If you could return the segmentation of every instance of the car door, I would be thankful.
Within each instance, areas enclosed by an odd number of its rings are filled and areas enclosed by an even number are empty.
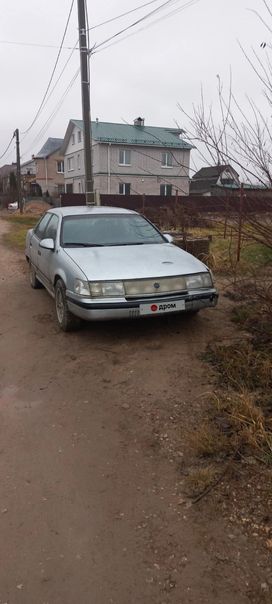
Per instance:
[[[44,238],[45,229],[51,218],[52,214],[47,212],[41,219],[38,223],[34,229],[29,245],[30,249],[30,260],[36,271],[38,268],[38,261],[40,250],[39,246],[40,240]]]
[[[40,246],[38,254],[38,273],[42,280],[45,286],[51,291],[53,287],[52,276],[54,271],[53,270],[56,254],[56,249],[50,250],[44,248]],[[43,239],[53,239],[54,243],[56,243],[57,233],[58,229],[59,219],[57,215],[52,213],[50,220],[47,225],[43,234]]]

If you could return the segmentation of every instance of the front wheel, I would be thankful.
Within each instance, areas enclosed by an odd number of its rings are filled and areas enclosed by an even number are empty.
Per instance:
[[[55,295],[56,315],[58,324],[61,329],[66,332],[74,330],[78,328],[80,324],[80,320],[71,313],[68,308],[66,296],[66,289],[63,282],[60,278],[55,285]]]

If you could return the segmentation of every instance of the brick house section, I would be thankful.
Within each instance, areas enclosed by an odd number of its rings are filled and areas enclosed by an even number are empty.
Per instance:
[[[49,138],[39,152],[35,157],[36,169],[36,182],[41,188],[42,194],[48,193],[50,196],[55,197],[59,196],[64,190],[64,158],[60,151],[63,143],[63,139],[57,138]]]

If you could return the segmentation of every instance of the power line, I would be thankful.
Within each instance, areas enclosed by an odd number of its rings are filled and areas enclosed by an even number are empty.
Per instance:
[[[88,31],[93,31],[91,30],[97,29],[105,25],[115,21],[121,18],[148,6],[160,0],[149,0],[149,1],[135,8],[120,14],[105,21],[97,24],[89,28],[88,26]],[[46,48],[55,49],[60,47],[58,45],[50,44],[45,44],[26,42],[22,42],[6,40],[0,40],[0,44],[14,45],[19,46],[31,47]],[[68,46],[63,46],[62,49],[65,50],[72,50],[72,47]]]
[[[9,149],[15,136],[15,133],[13,133],[12,137],[5,150],[0,157],[0,160],[5,156]]]
[[[98,29],[100,27],[115,21],[121,18],[148,6],[154,3],[160,1],[158,0],[149,0],[149,2],[147,2],[135,8],[120,14],[119,15],[109,19],[105,21],[95,25],[88,29],[90,31],[94,29]]]
[[[114,34],[102,42],[97,45],[94,46],[95,51],[99,48],[105,44],[106,44],[117,37],[149,18],[168,5],[172,4],[180,0],[166,0],[165,2],[145,15],[129,25],[118,32]]]
[[[23,133],[24,136],[26,136],[35,123],[40,113],[43,106],[54,76],[58,63],[63,46],[64,40],[65,39],[70,20],[71,15],[74,3],[74,0],[72,0],[65,27],[63,35],[57,56],[53,69],[50,79],[39,107],[33,120],[30,125]]]
[[[64,65],[62,70],[59,75],[59,76],[50,92],[50,93],[45,101],[42,109],[44,109],[44,108],[47,104],[59,82],[67,66],[71,59],[74,52],[76,48],[78,43],[78,38],[74,46],[75,47],[71,47],[72,52],[70,54],[67,60]]]
[[[104,41],[93,48],[92,54],[96,54],[96,52],[102,52],[107,49],[114,45],[119,43],[130,37],[139,33],[161,21],[166,19],[192,6],[201,0],[190,0],[178,8],[155,20],[143,27],[139,29],[135,32],[133,32],[124,37],[109,44],[106,43],[108,42],[122,33],[124,33],[125,29],[119,32],[113,36],[109,39]],[[133,24],[126,29],[130,29],[135,24]],[[147,14],[146,18],[149,16]],[[158,8],[157,10],[159,10],[159,6]],[[107,44],[106,46],[103,44]]]
[[[32,142],[31,146],[24,152],[23,156],[27,155],[29,151],[31,151],[34,145],[36,145],[41,139],[47,130],[60,109],[65,99],[75,82],[80,72],[80,69],[77,69],[77,70],[74,74],[73,78],[70,81],[61,98],[44,124]]]
[[[40,130],[32,143],[32,146],[21,156],[24,157],[28,152],[32,148],[36,141],[40,140],[40,134],[42,133],[44,134],[53,120],[56,114],[58,113],[59,109],[62,105],[65,98],[79,73],[79,69],[74,75],[60,100],[55,107],[53,111]],[[41,111],[44,109],[52,95],[60,80],[77,46],[78,38],[75,44],[71,49],[72,50],[60,73],[58,78],[46,99],[42,108]],[[59,105],[60,102],[60,107]]]
[[[106,20],[91,27],[88,27],[88,31],[93,31],[91,30],[97,29],[105,25],[115,21],[144,8],[160,0],[149,0],[149,1],[135,8],[120,14],[116,16]],[[22,42],[6,40],[0,40],[0,44],[5,44],[10,45],[30,47],[45,48],[55,49],[60,47],[58,45],[50,44],[45,44],[26,42]],[[72,50],[72,46],[63,46],[61,50]]]
[[[44,124],[38,133],[33,141],[31,147],[23,154],[26,155],[33,147],[33,146],[39,142],[47,130],[54,118],[57,114],[61,107],[65,99],[79,75],[80,69],[78,69],[69,83],[61,98]]]
[[[0,40],[0,44],[14,45],[17,46],[33,47],[55,49],[59,49],[59,46],[57,45],[44,44],[27,42],[23,42],[4,40]],[[71,50],[72,48],[73,47],[67,46],[62,46],[62,50]]]

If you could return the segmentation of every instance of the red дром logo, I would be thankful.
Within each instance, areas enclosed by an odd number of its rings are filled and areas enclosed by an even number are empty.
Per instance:
[[[152,304],[151,306],[151,310],[152,312],[156,312],[158,310],[158,306],[156,304]]]

